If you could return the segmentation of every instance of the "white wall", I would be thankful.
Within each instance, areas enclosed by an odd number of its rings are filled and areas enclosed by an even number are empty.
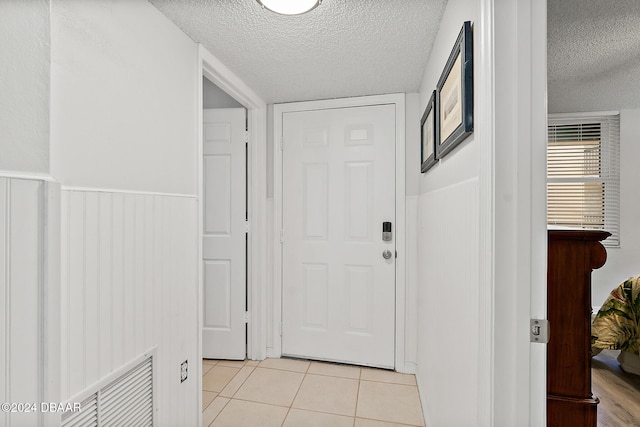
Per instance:
[[[156,396],[158,426],[196,425],[201,409],[198,404],[200,357],[198,353],[197,212],[197,132],[199,71],[197,45],[146,0],[118,0],[110,2],[51,0],[51,174],[63,184],[62,305],[62,399],[68,399],[139,356],[151,346],[157,346]],[[180,384],[180,361],[189,360],[189,380]]]
[[[418,267],[420,263],[418,256],[418,201],[420,170],[420,156],[415,154],[420,152],[420,128],[418,124],[421,117],[419,93],[408,93],[405,97],[405,133],[406,137],[405,166],[405,178],[406,200],[405,210],[406,230],[405,250],[406,258],[406,283],[405,306],[405,365],[408,372],[415,372],[417,364],[417,355],[418,337],[417,333],[418,315]]]
[[[418,337],[417,378],[427,425],[460,426],[478,425],[478,358],[479,221],[479,149],[473,134],[425,174],[420,174],[419,182],[417,247],[418,255]],[[423,79],[420,94],[420,111],[414,125],[419,128],[419,119],[435,87],[464,21],[469,20],[475,23],[478,19],[478,2],[474,0],[451,0],[447,4]],[[408,161],[408,171],[419,171],[419,162]],[[474,51],[478,52],[478,37],[474,37]],[[414,156],[419,156],[419,145],[414,144]]]
[[[608,295],[619,284],[628,278],[640,274],[640,198],[638,192],[638,183],[640,183],[640,169],[637,164],[640,159],[640,109],[620,110],[620,248],[607,248],[607,260],[604,266],[594,271],[592,275],[592,304],[600,307]]]
[[[269,104],[267,107],[267,139],[266,144],[267,154],[266,158],[267,162],[266,168],[267,174],[266,186],[267,186],[266,194],[268,199],[273,199],[274,195],[274,150],[273,143],[274,145],[273,124],[274,120],[273,115],[273,104]]]
[[[49,113],[50,41],[49,0],[1,0],[0,6],[0,73],[0,170],[45,173],[49,173]]]
[[[197,45],[146,0],[108,2],[51,0],[51,123],[51,172],[63,185],[186,194],[196,195],[196,133]]]
[[[203,108],[244,108],[242,105],[216,85],[203,76]]]
[[[417,93],[407,93],[405,99],[405,104],[406,122],[405,126],[406,138],[406,150],[405,154],[406,160],[406,193],[407,197],[419,196],[419,189],[421,173],[420,172],[421,165],[420,152],[420,128],[419,124],[424,108],[421,102],[421,94]]]

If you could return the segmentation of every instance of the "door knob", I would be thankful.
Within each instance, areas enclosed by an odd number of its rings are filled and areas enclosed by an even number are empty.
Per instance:
[[[384,250],[382,254],[383,258],[386,259],[390,259],[392,256],[392,252],[389,250]]]

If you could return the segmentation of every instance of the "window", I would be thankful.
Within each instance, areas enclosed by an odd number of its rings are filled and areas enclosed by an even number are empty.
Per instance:
[[[619,114],[596,113],[569,115],[550,115],[548,126],[547,165],[547,220],[549,225],[605,230],[612,234],[603,244],[609,247],[618,247],[620,242],[619,228]]]

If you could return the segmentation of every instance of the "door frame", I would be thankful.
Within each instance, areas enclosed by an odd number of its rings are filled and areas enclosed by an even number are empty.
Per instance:
[[[282,118],[284,113],[291,112],[354,107],[395,104],[396,118],[396,156],[395,163],[396,183],[395,204],[396,222],[395,229],[397,257],[395,278],[396,282],[395,301],[395,369],[400,372],[411,372],[416,369],[413,364],[408,365],[405,358],[406,304],[406,223],[405,148],[405,93],[393,94],[279,104],[274,104],[273,121],[273,137],[274,187],[273,258],[274,278],[272,292],[272,322],[270,332],[272,346],[267,349],[267,357],[281,357],[282,353],[282,261],[282,244],[280,238],[283,220],[282,204],[283,200],[282,179],[283,166],[281,145],[282,135]]]
[[[478,422],[478,426],[509,425],[546,426],[546,344],[529,342],[530,318],[546,319],[547,228],[546,214],[547,16],[547,0],[481,0],[476,35],[480,49],[475,67],[480,83],[477,87],[476,141],[480,144],[480,294],[478,336]],[[506,90],[496,91],[496,81]]]
[[[203,282],[202,253],[203,219],[203,172],[202,168],[203,146],[203,90],[202,77],[206,77],[247,109],[247,123],[249,139],[247,146],[247,207],[249,226],[247,257],[247,291],[248,305],[247,354],[250,359],[261,360],[266,357],[266,309],[266,280],[267,230],[266,183],[266,137],[267,107],[265,102],[248,86],[203,46],[198,44],[198,60],[195,72],[197,77],[196,99],[197,117],[196,129],[197,133],[196,183],[198,195],[198,236],[197,249],[198,263],[197,267],[198,293],[197,297],[198,305],[198,356],[202,356]],[[202,364],[197,360],[195,367],[198,386],[198,423],[201,424],[202,380]]]

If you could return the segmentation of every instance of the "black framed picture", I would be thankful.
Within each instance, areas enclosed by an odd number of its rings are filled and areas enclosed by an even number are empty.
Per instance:
[[[438,107],[438,121],[440,136],[436,149],[436,158],[439,159],[455,148],[462,141],[473,132],[473,40],[471,22],[465,21],[437,85],[436,103]]]
[[[436,150],[436,146],[438,138],[437,114],[436,95],[436,91],[433,92],[421,119],[421,172],[424,173],[437,163]]]

